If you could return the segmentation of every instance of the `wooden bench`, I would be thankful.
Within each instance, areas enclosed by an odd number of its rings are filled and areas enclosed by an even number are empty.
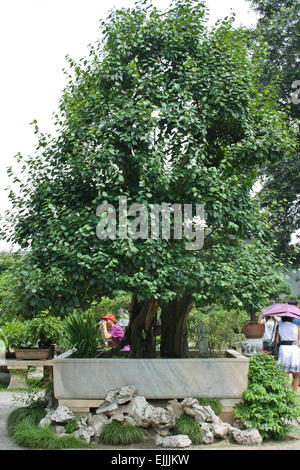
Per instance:
[[[53,375],[53,364],[51,359],[47,360],[22,360],[8,359],[4,361],[7,368],[10,373],[10,382],[7,389],[23,388],[27,389],[27,385],[24,380],[24,376],[20,375],[20,371],[27,371],[29,367],[43,367],[43,377],[51,379]]]

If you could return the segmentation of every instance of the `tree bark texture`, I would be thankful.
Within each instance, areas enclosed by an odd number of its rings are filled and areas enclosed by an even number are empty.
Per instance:
[[[189,313],[194,304],[194,302],[191,295],[184,295],[181,297],[175,299],[168,303],[164,302],[161,305],[161,340],[160,353],[161,357],[176,358],[189,357],[188,347],[187,326],[187,322]]]
[[[130,310],[130,319],[122,345],[130,344],[130,351],[128,357],[133,357],[137,358],[146,357],[155,357],[155,343],[153,333],[153,321],[156,315],[159,304],[159,299],[138,300],[137,295],[133,295],[132,298]]]

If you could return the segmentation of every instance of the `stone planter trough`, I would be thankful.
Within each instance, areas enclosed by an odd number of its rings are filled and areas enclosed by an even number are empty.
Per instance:
[[[247,389],[249,359],[242,355],[235,357],[220,358],[158,359],[128,359],[124,358],[104,359],[100,358],[90,359],[72,358],[72,351],[68,351],[53,360],[54,393],[60,404],[69,406],[74,409],[88,407],[97,407],[106,396],[109,391],[118,389],[126,385],[132,385],[136,387],[138,395],[142,395],[147,399],[158,400],[181,399],[187,397],[218,398],[224,403],[234,404],[242,399],[242,393]]]
[[[46,360],[50,358],[51,356],[51,349],[49,348],[45,349],[39,348],[32,348],[30,349],[17,349],[15,350],[15,354],[16,360],[35,360],[33,359],[40,360]]]

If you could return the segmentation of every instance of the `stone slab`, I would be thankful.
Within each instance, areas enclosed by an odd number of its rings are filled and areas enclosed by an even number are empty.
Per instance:
[[[7,366],[10,369],[15,368],[19,369],[24,367],[35,366],[33,367],[48,366],[52,366],[54,361],[50,360],[20,360],[10,359],[6,359],[4,360],[3,361],[3,365]]]
[[[233,349],[228,349],[225,351],[225,355],[228,357],[235,358],[239,358],[243,355],[241,353]]]
[[[90,407],[75,407],[72,405],[70,405],[68,406],[70,410],[71,410],[75,413],[79,414],[83,413],[81,414],[86,414],[90,412]]]
[[[71,399],[59,399],[59,405],[66,406],[73,409],[74,408],[97,408],[104,404],[105,402],[103,399],[95,400],[72,399]]]

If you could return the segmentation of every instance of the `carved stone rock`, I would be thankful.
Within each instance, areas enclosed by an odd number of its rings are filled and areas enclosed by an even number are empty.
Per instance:
[[[192,444],[192,442],[187,435],[176,435],[174,436],[169,436],[165,437],[157,436],[155,441],[156,445],[159,445],[163,447],[175,448],[177,447],[181,448],[188,447]]]
[[[59,423],[66,423],[68,422],[75,416],[73,412],[66,406],[59,405],[54,411],[50,412],[49,416],[52,422]]]
[[[263,440],[262,437],[257,429],[244,430],[234,429],[232,433],[232,436],[235,441],[239,444],[249,446],[254,446],[261,445]]]

